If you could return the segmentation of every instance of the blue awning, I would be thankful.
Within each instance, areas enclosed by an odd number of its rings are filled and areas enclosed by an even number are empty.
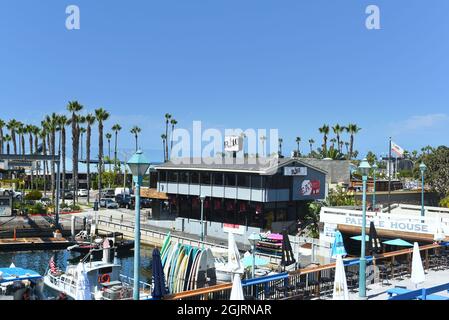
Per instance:
[[[361,235],[357,235],[359,236],[355,236],[351,237],[351,239],[359,241],[361,241],[362,237]],[[369,240],[369,236],[367,235],[365,235],[365,241],[368,242]]]
[[[406,246],[413,247],[413,244],[410,243],[401,239],[396,239],[392,240],[384,241],[383,243],[388,245],[401,246]]]
[[[16,268],[0,268],[0,283],[18,280],[30,280],[42,278],[40,274],[35,271],[28,269],[19,268],[15,267]]]

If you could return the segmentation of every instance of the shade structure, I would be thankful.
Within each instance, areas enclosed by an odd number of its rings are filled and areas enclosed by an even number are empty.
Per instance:
[[[344,246],[343,238],[341,232],[337,230],[335,233],[335,237],[334,242],[332,247],[331,256],[334,259],[336,259],[338,255],[342,256],[346,256],[348,254],[347,253]]]
[[[377,234],[377,232],[373,221],[370,222],[369,236],[368,251],[371,255],[375,254],[379,254],[382,252],[382,248],[380,240]]]
[[[412,264],[411,281],[417,285],[425,281],[425,275],[422,263],[421,255],[420,254],[419,247],[417,242],[414,242],[413,255],[412,260]]]
[[[87,276],[87,274],[84,267],[84,263],[80,262],[77,266],[76,272],[77,271],[76,292],[76,300],[91,300],[92,298],[91,290],[89,280]]]
[[[349,300],[349,296],[345,273],[343,260],[341,255],[337,255],[335,274],[334,284],[333,295],[333,300]]]
[[[413,244],[410,243],[404,240],[397,238],[399,239],[396,239],[385,241],[383,243],[388,245],[399,246],[406,246],[413,247]]]
[[[362,237],[361,235],[357,235],[359,236],[355,236],[351,237],[351,239],[359,241],[361,241]],[[367,235],[365,235],[365,241],[368,242],[369,240],[369,236]]]
[[[253,260],[252,255],[247,255],[242,259],[242,263],[244,267],[244,268],[251,267],[253,262]],[[255,261],[255,265],[258,266],[264,266],[269,264],[269,261],[258,257],[256,255]]]
[[[167,290],[165,282],[165,276],[163,270],[160,254],[159,250],[157,248],[153,250],[152,257],[152,273],[153,285],[152,298],[155,299],[160,299],[165,295],[167,294]]]
[[[244,300],[244,295],[241,281],[240,276],[239,274],[234,274],[233,283],[230,298],[230,300]]]

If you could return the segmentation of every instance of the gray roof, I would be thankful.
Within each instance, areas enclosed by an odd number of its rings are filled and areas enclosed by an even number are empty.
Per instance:
[[[155,166],[155,169],[182,170],[193,170],[216,171],[245,172],[263,174],[272,174],[276,172],[278,168],[294,162],[316,170],[326,174],[326,171],[307,163],[303,162],[302,159],[292,158],[246,158],[216,157],[214,158],[180,158]]]
[[[334,184],[341,183],[345,183],[349,184],[351,175],[351,168],[356,168],[357,166],[349,160],[326,160],[310,158],[301,158],[301,161],[318,168],[322,169],[328,173],[326,178],[328,183]]]

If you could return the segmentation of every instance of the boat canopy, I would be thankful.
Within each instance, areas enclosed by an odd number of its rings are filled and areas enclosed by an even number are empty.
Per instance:
[[[43,278],[40,274],[33,270],[14,267],[15,268],[0,268],[0,283],[1,283],[20,280],[35,280]]]

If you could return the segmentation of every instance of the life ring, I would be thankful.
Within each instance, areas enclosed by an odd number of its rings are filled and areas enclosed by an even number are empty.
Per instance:
[[[99,283],[106,283],[110,282],[110,276],[107,274],[101,274],[103,275],[99,275],[98,280]]]

